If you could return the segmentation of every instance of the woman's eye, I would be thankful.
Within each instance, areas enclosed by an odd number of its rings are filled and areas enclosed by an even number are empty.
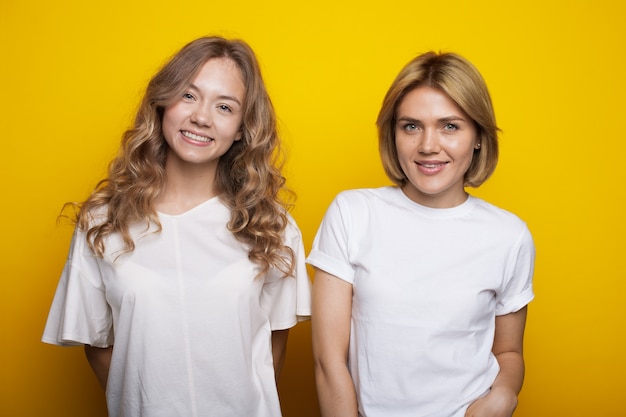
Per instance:
[[[417,130],[417,126],[415,124],[411,123],[408,123],[404,125],[404,130],[407,131],[413,131]]]
[[[444,130],[450,131],[454,131],[458,130],[458,126],[454,124],[450,123],[444,125]]]
[[[193,100],[194,98],[194,96],[190,93],[186,92],[188,93],[183,93],[183,98],[187,100]]]
[[[221,110],[228,112],[232,112],[232,110],[229,106],[225,105],[220,105],[217,107]]]

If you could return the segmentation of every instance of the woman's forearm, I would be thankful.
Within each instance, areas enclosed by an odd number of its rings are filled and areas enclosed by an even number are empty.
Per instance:
[[[357,400],[353,382],[346,366],[340,365],[333,367],[326,367],[316,361],[316,367],[315,371],[316,379],[316,383],[322,417],[357,417]]]
[[[87,359],[102,388],[106,391],[108,376],[111,360],[113,347],[103,348],[99,348],[85,345],[84,348]]]

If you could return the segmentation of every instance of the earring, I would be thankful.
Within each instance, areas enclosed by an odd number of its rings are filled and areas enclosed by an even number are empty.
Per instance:
[[[477,143],[475,149],[479,150],[481,147],[481,143]]]

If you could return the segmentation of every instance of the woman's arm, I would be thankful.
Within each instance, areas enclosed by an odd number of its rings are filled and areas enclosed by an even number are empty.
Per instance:
[[[322,417],[357,417],[357,403],[355,389],[347,366],[351,321],[352,297],[352,285],[332,275],[320,270],[316,270],[313,286],[312,313],[312,335],[316,382]]]
[[[274,367],[275,375],[275,379],[277,383],[281,373],[285,358],[286,354],[289,329],[284,330],[280,330],[272,331],[272,351]]]
[[[106,391],[107,382],[113,347],[111,346],[107,348],[101,348],[93,347],[85,344],[84,349],[86,357],[102,388]]]
[[[521,389],[524,377],[523,341],[527,312],[527,306],[517,312],[496,317],[494,345],[492,350],[500,366],[500,371],[487,395],[475,401],[468,409],[466,415],[468,417],[511,417],[517,405],[517,397]]]

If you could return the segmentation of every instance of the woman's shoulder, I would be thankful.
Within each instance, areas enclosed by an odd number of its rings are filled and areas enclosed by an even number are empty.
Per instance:
[[[103,205],[95,207],[87,208],[84,206],[80,207],[75,216],[74,220],[76,224],[78,229],[82,231],[86,231],[91,229],[102,225],[109,221],[108,205]]]
[[[285,209],[286,219],[287,217],[287,222],[284,233],[286,237],[296,237],[301,238],[302,236],[300,229],[295,219],[291,213]]]
[[[529,229],[525,221],[513,212],[476,197],[471,197],[477,213],[483,218],[498,228],[506,228],[518,232]]]
[[[379,219],[386,218],[388,213],[397,206],[401,206],[399,194],[402,192],[396,187],[381,187],[379,188],[363,188],[346,190],[338,193],[328,208],[325,217],[326,221],[330,221],[333,219],[343,219],[342,223],[350,223],[361,224],[370,222],[373,219]]]
[[[391,186],[384,186],[386,187],[370,188],[363,188],[344,190],[337,194],[335,201],[345,204],[365,204],[369,205],[378,202],[388,202],[396,198],[401,192],[397,187]]]

